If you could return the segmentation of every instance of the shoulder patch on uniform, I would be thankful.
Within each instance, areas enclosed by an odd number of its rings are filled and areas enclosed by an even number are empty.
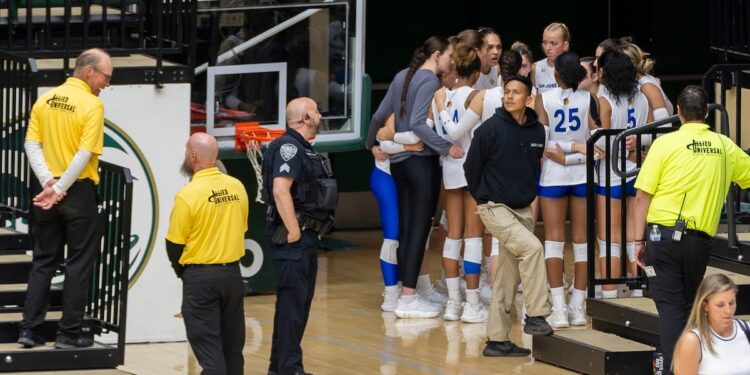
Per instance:
[[[280,166],[279,172],[285,172],[290,173],[290,168],[288,164],[286,163],[285,163]]]
[[[298,149],[295,145],[290,143],[285,143],[287,144],[282,145],[280,149],[280,154],[284,161],[288,161],[296,155]]]

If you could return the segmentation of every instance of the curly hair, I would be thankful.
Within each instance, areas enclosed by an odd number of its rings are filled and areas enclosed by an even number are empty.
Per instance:
[[[580,60],[577,54],[573,52],[565,52],[556,58],[555,63],[555,71],[561,81],[567,86],[571,88],[575,91],[578,87],[578,85],[586,76],[586,69],[580,64]]]
[[[601,77],[602,83],[614,97],[615,101],[618,105],[622,99],[630,100],[638,90],[638,86],[636,70],[629,58],[624,54],[615,50],[606,50],[599,58],[598,63],[598,67],[603,70]]]
[[[408,94],[409,84],[415,73],[425,62],[429,56],[436,52],[444,52],[450,45],[449,41],[443,37],[437,36],[432,36],[427,39],[421,47],[417,48],[414,52],[404,81],[404,85],[402,89],[400,101],[401,101],[401,106],[400,115],[405,117],[406,111],[405,107]]]

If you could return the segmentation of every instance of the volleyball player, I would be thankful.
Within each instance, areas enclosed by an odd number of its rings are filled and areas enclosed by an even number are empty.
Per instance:
[[[558,56],[569,49],[570,33],[566,25],[562,23],[555,22],[548,25],[544,30],[543,35],[542,48],[547,58],[535,62],[531,68],[531,78],[534,86],[540,94],[557,86],[557,82],[554,74],[554,61]]]
[[[553,328],[587,325],[584,303],[587,283],[586,202],[587,191],[586,180],[586,141],[590,133],[596,126],[591,114],[596,112],[596,98],[589,92],[577,87],[587,74],[576,53],[566,51],[555,59],[555,75],[559,86],[539,95],[535,103],[539,121],[547,126],[548,136],[539,189],[545,236],[544,248],[548,280],[551,292],[552,314],[546,319]],[[572,242],[575,272],[574,285],[569,304],[565,304],[565,291],[563,287],[563,253],[565,242],[565,223],[568,211],[570,211]]]

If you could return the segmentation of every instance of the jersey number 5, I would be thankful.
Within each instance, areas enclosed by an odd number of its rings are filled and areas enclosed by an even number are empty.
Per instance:
[[[581,120],[578,114],[579,108],[568,108],[568,125],[567,129],[571,131],[577,131],[581,126]],[[554,112],[554,118],[559,120],[555,128],[555,132],[561,132],[563,133],[567,131],[565,127],[566,122],[565,117],[565,112],[563,109],[559,109]]]
[[[636,119],[634,116],[635,109],[631,107],[632,108],[628,108],[628,124],[627,128],[634,128],[636,125]]]

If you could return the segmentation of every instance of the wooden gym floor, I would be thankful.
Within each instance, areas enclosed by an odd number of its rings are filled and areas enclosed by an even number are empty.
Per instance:
[[[303,341],[305,370],[316,375],[335,374],[464,374],[468,375],[503,374],[553,375],[574,373],[551,365],[533,361],[532,357],[512,358],[488,358],[481,355],[486,340],[485,324],[464,324],[460,322],[445,322],[441,319],[397,319],[393,313],[384,313],[380,310],[381,294],[383,287],[378,260],[382,235],[380,231],[338,232],[332,237],[360,244],[361,248],[319,252],[319,269],[316,292],[309,323]],[[117,370],[97,371],[47,372],[33,374],[140,374],[149,375],[200,374],[200,369],[186,342],[155,344],[131,344],[126,347],[126,363]],[[245,374],[266,374],[270,349],[275,299],[274,295],[245,297],[246,328],[245,361]],[[434,235],[429,253],[431,273],[434,281],[440,274],[440,253],[437,242]],[[531,347],[531,337],[522,333],[520,324],[515,324],[512,330],[512,340],[523,347]],[[566,264],[568,279],[572,277],[572,264]],[[517,322],[515,310],[512,317]]]

